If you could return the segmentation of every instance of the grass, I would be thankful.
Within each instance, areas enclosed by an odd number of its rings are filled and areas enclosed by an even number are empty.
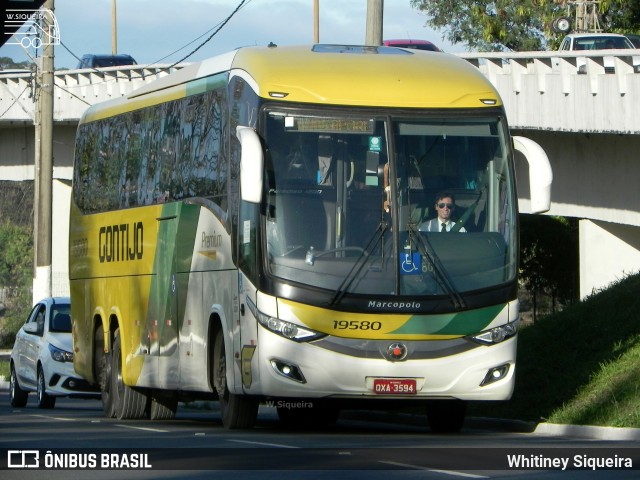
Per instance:
[[[507,418],[536,422],[640,428],[640,274],[622,279],[614,285],[559,313],[547,316],[522,329],[519,336],[516,384],[514,395],[510,401],[472,404],[468,413],[472,416]],[[0,362],[0,376],[9,377],[8,362]]]
[[[553,412],[549,419],[552,423],[603,425],[622,427],[640,427],[640,405],[637,401],[640,397],[640,349],[637,345],[615,360],[601,365],[599,370],[585,387],[580,390],[576,396],[557,410]],[[634,342],[640,343],[637,337]]]
[[[640,274],[626,278],[562,312],[545,317],[521,330],[519,337],[515,391],[511,401],[487,404],[473,404],[470,410],[470,415],[507,418],[538,422],[543,421],[566,424],[629,427],[640,428]]]

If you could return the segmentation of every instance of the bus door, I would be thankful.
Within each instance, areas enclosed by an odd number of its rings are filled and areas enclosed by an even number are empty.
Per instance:
[[[348,246],[344,228],[346,220],[350,214],[348,210],[349,205],[347,201],[349,187],[353,184],[354,164],[349,154],[348,135],[319,135],[318,142],[318,154],[319,162],[318,185],[321,189],[321,193],[328,221],[327,227],[334,236],[326,247],[336,249],[335,256],[340,257],[344,256],[344,251],[340,250]],[[325,174],[321,174],[323,167],[322,163],[323,159],[322,144],[331,143],[331,151]]]
[[[335,162],[336,164],[336,188],[335,239],[335,248],[338,249],[345,247],[343,230],[344,220],[349,214],[347,211],[347,185],[349,177],[350,166],[347,157],[347,150],[346,143],[342,137],[335,142],[336,154]]]
[[[155,260],[155,277],[152,283],[152,295],[150,307],[155,314],[151,316],[151,325],[150,336],[152,340],[150,351],[151,355],[157,357],[157,378],[153,383],[164,388],[177,388],[179,383],[178,346],[178,325],[177,310],[178,280],[176,276],[176,244],[178,221],[177,215],[167,211],[166,206],[161,217],[157,218],[158,226],[157,246]]]

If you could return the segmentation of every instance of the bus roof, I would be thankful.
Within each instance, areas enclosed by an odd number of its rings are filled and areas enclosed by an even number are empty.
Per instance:
[[[276,98],[281,101],[333,105],[346,105],[363,107],[436,108],[469,108],[502,105],[498,93],[485,76],[465,60],[452,55],[428,51],[406,50],[384,46],[377,47],[330,45],[263,47],[247,47],[188,66],[174,73],[142,87],[125,97],[96,105],[88,109],[82,122],[89,121],[179,98],[208,89],[205,80],[215,74],[228,71],[247,79],[262,98]]]

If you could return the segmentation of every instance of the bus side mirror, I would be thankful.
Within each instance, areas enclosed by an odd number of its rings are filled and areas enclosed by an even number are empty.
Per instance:
[[[262,146],[259,137],[253,128],[244,126],[238,126],[236,130],[236,134],[241,146],[240,173],[240,184],[242,200],[252,203],[260,203],[262,195],[263,167],[264,160]]]
[[[548,211],[551,205],[551,186],[553,178],[553,174],[548,157],[540,145],[530,139],[514,135],[513,139],[514,149],[522,154],[527,160],[529,164],[529,174],[531,205],[531,213],[542,213]]]

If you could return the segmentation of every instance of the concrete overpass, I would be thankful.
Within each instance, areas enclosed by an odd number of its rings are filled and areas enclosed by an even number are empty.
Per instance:
[[[554,173],[551,214],[580,218],[580,285],[582,298],[627,274],[640,271],[640,189],[637,185],[640,174],[640,73],[634,73],[633,56],[640,57],[640,50],[608,50],[606,55],[615,57],[615,74],[605,74],[603,52],[581,52],[580,58],[571,52],[470,53],[458,55],[474,65],[491,80],[502,96],[513,133],[531,138],[541,144],[551,160]],[[66,242],[69,194],[75,129],[82,112],[91,104],[124,95],[144,84],[167,74],[166,66],[139,66],[101,70],[74,70],[58,72],[55,77],[54,122],[54,239]],[[34,122],[33,83],[30,73],[0,76],[0,181],[34,179]],[[67,293],[67,250],[61,248],[55,252],[53,269],[54,293]],[[526,164],[517,162],[521,212],[529,211]],[[577,64],[586,61],[586,74],[578,74]]]
[[[61,71],[55,73],[54,123],[53,210],[52,233],[54,249],[52,257],[52,295],[68,295],[68,229],[70,193],[76,128],[83,112],[92,104],[123,96],[147,83],[166,75],[171,71],[168,65],[157,65],[151,66],[138,65],[125,68],[115,67],[98,70],[89,69]],[[29,73],[3,75],[0,71],[0,181],[34,180],[35,149],[36,139],[34,125],[36,121],[34,97],[35,78]],[[34,290],[34,297],[42,296]]]
[[[512,131],[537,141],[547,152],[553,168],[552,203],[551,215],[580,218],[580,293],[582,298],[626,275],[640,270],[640,152],[640,73],[634,73],[633,57],[640,58],[640,50],[610,50],[608,55],[615,54],[615,74],[605,74],[603,52],[581,52],[581,58],[570,52],[538,52],[466,54],[460,55],[477,66],[495,85],[503,99]],[[522,187],[527,185],[525,168],[518,168],[518,180],[521,211],[527,212],[526,192]],[[587,74],[577,74],[577,64],[586,59]]]

